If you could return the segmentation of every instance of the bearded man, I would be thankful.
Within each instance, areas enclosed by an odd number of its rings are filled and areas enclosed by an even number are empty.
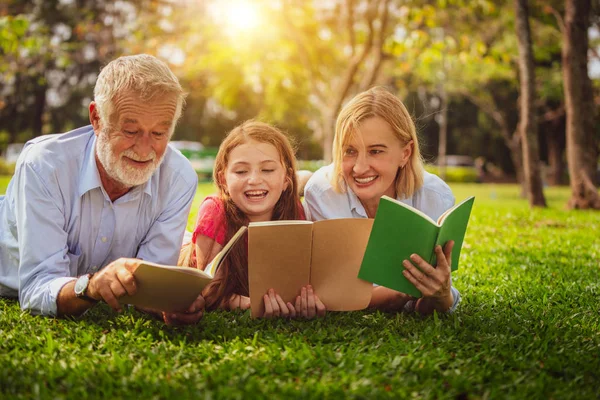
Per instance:
[[[59,316],[80,314],[99,301],[104,301],[117,311],[122,310],[118,298],[136,293],[136,282],[131,272],[140,264],[140,259],[172,266],[176,263],[189,212],[197,187],[197,175],[185,157],[168,145],[183,106],[185,95],[177,79],[165,63],[148,54],[118,58],[107,65],[100,73],[94,89],[94,98],[89,107],[90,125],[62,134],[41,136],[28,142],[18,160],[15,173],[4,197],[0,199],[0,295],[19,298],[21,308],[36,314]],[[205,301],[200,295],[189,309],[178,313],[161,313],[166,323],[196,323],[202,316]]]

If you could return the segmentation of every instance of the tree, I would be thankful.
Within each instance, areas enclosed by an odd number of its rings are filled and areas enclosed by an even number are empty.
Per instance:
[[[571,197],[568,203],[568,208],[585,209],[589,208],[600,209],[600,197],[592,180],[595,173],[598,157],[598,146],[594,136],[595,122],[594,101],[591,81],[588,74],[588,30],[590,23],[591,0],[566,0],[563,42],[562,62],[565,92],[567,149],[568,168],[570,177]]]
[[[518,41],[519,55],[520,87],[520,118],[519,127],[521,139],[524,178],[527,196],[531,207],[537,206],[546,207],[543,191],[540,167],[538,137],[538,131],[535,106],[535,77],[533,51],[529,21],[529,9],[527,0],[515,0],[516,32]]]

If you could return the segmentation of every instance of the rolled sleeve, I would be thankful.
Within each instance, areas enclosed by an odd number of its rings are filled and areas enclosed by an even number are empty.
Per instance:
[[[57,312],[56,299],[62,287],[71,279],[69,265],[67,241],[67,234],[63,228],[65,220],[57,195],[51,192],[45,182],[30,164],[23,164],[15,176],[15,183],[17,187],[16,199],[17,229],[20,243],[19,250],[20,260],[18,270],[19,299],[22,310],[28,310],[34,314],[50,315],[54,316]]]

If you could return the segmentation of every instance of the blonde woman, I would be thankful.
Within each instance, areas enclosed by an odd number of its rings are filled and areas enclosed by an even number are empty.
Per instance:
[[[311,177],[305,188],[305,206],[307,218],[313,221],[336,218],[374,218],[381,196],[387,195],[418,209],[434,219],[453,206],[455,200],[449,187],[440,178],[425,171],[420,153],[414,122],[402,102],[394,95],[382,88],[374,88],[357,95],[342,109],[337,119],[333,150],[333,164],[322,168]],[[461,298],[459,292],[451,286],[450,265],[453,242],[448,242],[444,248],[436,248],[438,264],[435,268],[416,255],[402,262],[405,276],[424,294],[418,301],[405,294],[380,286],[374,287],[370,306],[388,311],[415,310],[423,314],[453,311]]]

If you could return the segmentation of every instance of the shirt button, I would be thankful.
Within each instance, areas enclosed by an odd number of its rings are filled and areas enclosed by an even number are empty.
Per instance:
[[[107,242],[107,238],[106,237],[102,237],[101,240],[104,244],[105,243]]]

